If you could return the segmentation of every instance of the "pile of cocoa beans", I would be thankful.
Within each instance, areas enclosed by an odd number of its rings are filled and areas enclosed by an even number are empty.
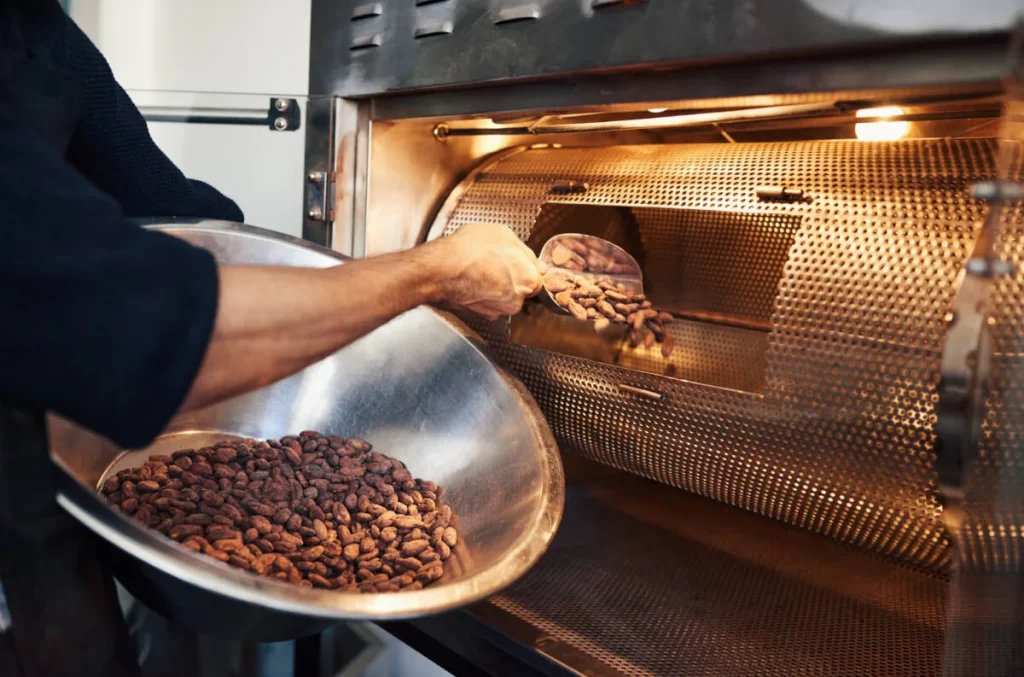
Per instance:
[[[106,480],[100,491],[108,503],[140,523],[182,543],[186,548],[255,574],[304,586],[352,592],[390,592],[420,589],[444,576],[444,564],[459,540],[452,509],[443,503],[444,489],[433,482],[414,478],[402,462],[373,450],[368,442],[307,431],[277,440],[229,440],[199,449],[184,449],[168,455],[153,455],[143,466],[121,470]]]
[[[631,293],[624,285],[609,278],[596,278],[582,274],[575,274],[551,270],[544,277],[544,285],[558,304],[579,320],[593,320],[595,332],[603,332],[613,323],[630,325],[629,340],[633,348],[642,345],[649,349],[659,342],[663,358],[667,358],[672,354],[674,347],[672,336],[664,327],[674,318],[671,314],[653,309],[650,301],[641,293]]]
[[[625,275],[637,273],[634,266],[624,252],[607,241],[600,238],[581,235],[558,236],[550,254],[550,263],[556,267],[577,273],[588,271],[597,274],[615,275],[620,274]]]

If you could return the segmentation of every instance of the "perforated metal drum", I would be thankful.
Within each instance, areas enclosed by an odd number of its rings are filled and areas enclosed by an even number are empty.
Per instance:
[[[888,143],[830,142],[615,147],[602,149],[533,149],[500,158],[456,189],[429,234],[436,238],[473,221],[505,224],[525,240],[549,215],[579,205],[614,205],[630,211],[641,243],[649,298],[683,313],[697,309],[709,315],[671,324],[679,339],[671,362],[643,366],[646,354],[626,348],[602,362],[510,343],[503,323],[475,325],[520,375],[537,398],[562,446],[613,466],[885,554],[907,564],[940,573],[949,570],[952,551],[940,520],[933,447],[938,366],[955,277],[964,263],[987,207],[967,194],[970,184],[995,176],[996,141],[950,139]],[[1004,443],[1003,454],[1019,460],[1021,451],[1004,445],[1016,438],[1016,375],[1007,368],[1008,385],[988,419],[988,438]],[[1008,563],[1020,560],[1020,520],[1007,516],[1005,529],[985,535],[984,556]],[[1014,313],[1020,282],[1015,276],[996,293],[1009,340],[1016,341],[1023,321]],[[1009,208],[1002,249],[1016,261],[1024,256],[1018,241],[1022,222],[1020,207]],[[581,192],[556,192],[552,187],[569,179],[587,188]],[[780,188],[787,188],[800,199],[779,201]],[[1015,509],[1017,498],[1003,496],[1002,506]]]

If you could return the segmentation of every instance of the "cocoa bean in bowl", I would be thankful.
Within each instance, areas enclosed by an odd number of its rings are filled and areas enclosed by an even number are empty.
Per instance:
[[[558,526],[564,502],[564,478],[557,445],[535,401],[516,378],[490,359],[482,341],[458,321],[423,307],[398,318],[359,341],[291,377],[242,396],[175,417],[149,447],[129,451],[56,416],[49,421],[51,455],[60,474],[59,503],[93,534],[112,575],[137,599],[183,627],[250,642],[294,639],[347,620],[383,621],[423,616],[455,609],[491,597],[526,573],[545,551]],[[335,252],[267,231],[226,223],[177,224],[160,229],[211,251],[221,264],[326,266],[346,264]],[[421,519],[436,511],[431,528],[375,522],[391,510],[399,520],[399,502]],[[355,525],[370,535],[360,538],[354,564],[344,556]],[[414,569],[419,560],[418,580],[391,593],[391,580]],[[434,535],[447,505],[452,511],[448,541]],[[334,510],[343,484],[350,484],[340,500],[350,519],[346,537],[341,509]],[[295,507],[287,468],[303,491]],[[138,503],[124,505],[126,478]],[[388,554],[387,540],[394,532],[398,556]],[[342,471],[362,474],[363,483],[336,475]],[[296,465],[290,432],[303,450]],[[104,498],[122,492],[116,511]],[[276,449],[280,465],[272,465],[268,449]],[[373,443],[364,452],[353,437]],[[394,487],[398,503],[390,502],[387,486]],[[355,486],[355,509],[345,504]],[[275,554],[256,563],[255,545],[262,555]],[[333,542],[342,546],[339,566]],[[384,583],[385,563],[393,572]],[[325,479],[330,497],[320,494]],[[258,497],[252,484],[262,481]]]
[[[444,488],[432,481],[415,478],[403,462],[372,449],[368,442],[308,431],[276,440],[221,440],[199,449],[182,449],[149,457],[143,466],[124,468],[107,477],[100,488],[106,502],[138,523],[182,544],[187,549],[239,569],[305,587],[329,589],[349,593],[379,593],[417,590],[443,579],[444,568],[458,542],[457,517],[444,499]]]

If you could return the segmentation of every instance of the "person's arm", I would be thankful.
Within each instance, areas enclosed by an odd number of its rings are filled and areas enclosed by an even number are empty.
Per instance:
[[[298,371],[350,343],[402,313],[422,304],[441,304],[469,309],[491,318],[518,312],[525,298],[540,290],[539,266],[532,252],[504,227],[480,225],[464,227],[458,234],[405,252],[361,260],[326,269],[251,267],[224,267],[220,269],[220,300],[214,333],[201,368],[181,409],[197,408],[271,383]]]
[[[0,124],[0,399],[55,412],[130,448],[146,445],[182,406],[194,407],[254,388],[296,371],[425,300],[466,308],[491,316],[518,310],[524,296],[540,288],[536,258],[505,228],[489,226],[462,229],[461,233],[404,254],[353,262],[325,270],[217,267],[211,255],[169,235],[140,228],[126,221],[117,203],[80,176],[53,149],[31,134]]]

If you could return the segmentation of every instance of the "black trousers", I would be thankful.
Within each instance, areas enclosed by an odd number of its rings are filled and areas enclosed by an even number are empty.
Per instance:
[[[57,505],[55,498],[57,470],[50,461],[44,413],[0,402],[0,576],[12,619],[13,648],[20,677],[138,677],[140,673],[134,647],[124,622],[111,576],[103,569],[98,539]]]

